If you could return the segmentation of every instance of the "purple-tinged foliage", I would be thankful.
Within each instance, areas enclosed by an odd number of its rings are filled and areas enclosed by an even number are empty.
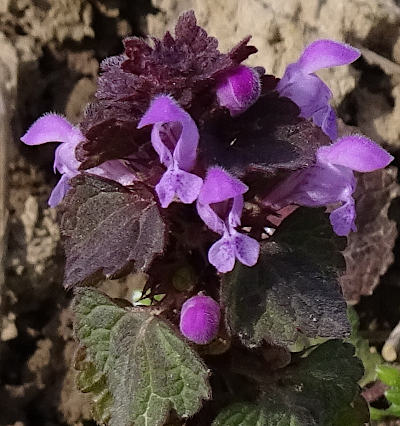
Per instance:
[[[218,303],[210,297],[202,295],[197,295],[189,299],[182,305],[180,317],[180,331],[186,338],[195,343],[203,345],[211,342],[216,336],[218,332],[220,319],[220,308]]]
[[[209,249],[208,258],[210,263],[214,265],[219,272],[225,273],[233,270],[236,258],[242,263],[248,266],[253,266],[257,261],[259,253],[259,243],[252,238],[236,231],[235,228],[240,225],[243,206],[243,194],[248,190],[247,186],[237,179],[231,176],[221,168],[213,167],[208,170],[204,183],[201,189],[197,203],[197,210],[201,218],[210,229],[223,236]]]
[[[218,78],[217,87],[217,97],[220,105],[226,107],[230,112],[231,116],[235,116],[245,111],[257,101],[261,93],[261,84],[259,74],[252,68],[241,65],[240,66]]]
[[[312,120],[318,126],[334,141],[337,137],[337,126],[335,113],[329,102],[332,97],[332,93],[323,81],[313,73],[323,68],[331,67],[349,64],[359,58],[360,52],[356,49],[346,44],[330,40],[317,40],[306,47],[304,51],[297,62],[288,65],[282,78],[277,85],[277,89],[280,95],[287,97],[294,101],[300,108],[302,117]]]
[[[155,98],[139,123],[139,128],[152,124],[151,140],[153,147],[159,156],[161,163],[168,168],[155,188],[162,207],[166,209],[176,196],[184,203],[191,204],[198,196],[203,182],[201,178],[188,172],[192,170],[196,160],[199,135],[196,124],[187,112],[182,109],[172,98],[166,95],[162,95]]]
[[[140,272],[147,271],[155,258],[163,253],[167,239],[166,225],[161,215],[154,195],[140,183],[136,183],[133,191],[113,181],[89,174],[82,174],[75,177],[71,180],[72,188],[64,199],[59,208],[61,234],[63,238],[66,257],[66,262],[64,276],[64,286],[70,288],[82,283],[95,283],[104,278],[114,278],[120,275],[125,275],[133,270]]]
[[[205,168],[216,164],[238,177],[243,178],[247,175],[256,173],[266,177],[271,177],[281,171],[292,171],[312,165],[315,161],[315,152],[320,146],[329,144],[330,140],[321,129],[308,120],[299,117],[299,108],[288,98],[280,97],[276,91],[276,80],[270,76],[265,76],[262,80],[263,93],[255,104],[237,117],[231,118],[229,114],[217,114],[199,127],[200,137],[199,149],[201,160]]]
[[[394,158],[379,146],[367,138],[359,135],[343,136],[330,146],[325,146],[318,149],[316,155],[316,164],[306,169],[295,172],[277,186],[263,201],[274,208],[279,209],[292,203],[309,207],[319,207],[340,202],[340,206],[333,210],[330,215],[330,220],[336,234],[343,236],[347,235],[352,231],[356,231],[355,221],[356,215],[354,199],[352,195],[356,187],[356,181],[353,171],[364,172],[369,172],[386,167]]]
[[[148,144],[148,132],[137,131],[137,124],[149,106],[152,99],[158,94],[169,94],[185,109],[200,108],[200,114],[207,109],[215,97],[214,87],[217,77],[235,68],[251,54],[257,51],[253,46],[246,46],[250,38],[246,38],[227,54],[219,53],[217,39],[208,36],[205,30],[197,25],[193,10],[181,15],[175,27],[175,38],[168,31],[162,40],[151,38],[152,46],[144,39],[133,37],[124,40],[125,51],[123,55],[106,59],[101,65],[102,74],[99,79],[96,101],[89,107],[81,125],[86,139],[79,144],[77,151],[78,158],[82,163],[81,169],[90,168],[107,160],[135,155],[138,160],[143,160],[141,154],[142,146]]]
[[[47,114],[36,120],[21,139],[26,145],[38,145],[50,142],[62,142],[55,151],[54,168],[54,172],[58,171],[62,175],[59,181],[53,190],[48,201],[50,206],[54,207],[60,203],[70,188],[69,179],[77,175],[80,164],[75,157],[75,150],[78,143],[84,139],[82,134],[79,129],[75,127],[63,117],[53,113]],[[88,170],[89,173],[105,177],[114,180],[123,185],[130,185],[134,180],[134,176],[130,170],[120,161],[116,160],[112,160],[104,163],[100,166]]]

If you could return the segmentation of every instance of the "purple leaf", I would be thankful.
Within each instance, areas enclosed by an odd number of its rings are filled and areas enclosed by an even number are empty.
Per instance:
[[[198,295],[187,300],[182,306],[180,317],[180,329],[182,334],[187,338],[197,344],[208,344],[216,337],[218,332],[220,319],[220,308],[217,302],[208,296]]]
[[[275,82],[265,78],[263,82],[264,92],[255,104],[242,114],[232,119],[228,114],[222,114],[216,115],[199,127],[200,135],[200,142],[199,146],[200,158],[205,168],[217,164],[236,176],[243,178],[251,174],[257,173],[265,177],[271,177],[281,171],[291,171],[312,165],[315,161],[315,152],[320,146],[329,144],[330,140],[319,128],[309,121],[299,117],[299,108],[289,99],[280,97],[275,90]]]
[[[341,283],[346,300],[352,303],[357,303],[362,295],[371,295],[374,289],[378,285],[380,278],[394,261],[393,249],[397,235],[396,223],[388,218],[388,211],[393,199],[400,195],[400,188],[397,182],[397,168],[392,167],[365,174],[357,174],[357,188],[354,194],[356,205],[357,217],[356,221],[357,233],[351,233],[348,237],[348,243],[343,253],[346,261],[346,272],[341,278]]]
[[[152,47],[143,39],[132,37],[124,40],[125,53],[122,55],[108,59],[102,63],[102,74],[99,79],[99,86],[96,96],[96,100],[90,107],[82,122],[82,131],[86,138],[78,147],[78,158],[82,163],[82,168],[87,169],[107,160],[126,157],[134,154],[147,163],[148,159],[142,157],[142,148],[149,143],[148,132],[136,130],[137,124],[149,106],[151,101],[156,95],[169,94],[187,111],[192,107],[201,109],[200,113],[208,108],[215,99],[215,82],[220,75],[237,67],[241,61],[257,50],[247,45],[249,37],[242,41],[228,54],[219,53],[217,39],[208,36],[205,30],[198,26],[193,11],[188,11],[179,17],[175,30],[175,38],[168,31],[162,40],[153,38]]]
[[[136,184],[132,191],[114,182],[92,175],[77,175],[70,182],[72,189],[68,193],[60,207],[61,219],[61,232],[64,242],[66,261],[64,284],[67,289],[83,282],[96,282],[104,277],[111,278],[129,273],[133,268],[137,271],[146,271],[155,257],[163,253],[166,242],[166,226],[161,216],[156,202],[152,194],[140,184]]]

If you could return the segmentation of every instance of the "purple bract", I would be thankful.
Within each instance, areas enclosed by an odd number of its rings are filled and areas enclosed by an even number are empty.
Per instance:
[[[197,344],[208,344],[215,338],[218,332],[220,319],[220,308],[217,302],[208,296],[198,295],[187,300],[182,306],[180,317],[180,329],[182,334],[187,338]]]
[[[183,203],[191,203],[197,199],[202,183],[202,179],[194,174],[188,173],[194,166],[196,160],[199,135],[196,124],[187,112],[182,109],[172,98],[166,95],[162,95],[155,98],[139,123],[138,128],[153,124],[151,136],[151,141],[153,146],[160,158],[160,162],[168,168],[155,188],[162,207],[166,208],[173,200],[176,195]]]
[[[235,69],[223,75],[218,81],[216,94],[220,105],[229,109],[231,115],[234,116],[243,112],[256,102],[260,95],[261,91],[261,86],[259,74],[254,69],[241,65]]]
[[[54,207],[61,202],[70,187],[68,181],[79,173],[78,170],[80,163],[75,157],[75,149],[78,143],[84,138],[79,129],[75,127],[63,117],[54,113],[50,113],[43,116],[34,122],[29,129],[21,139],[26,145],[38,145],[50,142],[62,142],[55,151],[54,168],[54,172],[58,171],[62,175],[59,181],[53,190],[48,201],[50,207]],[[94,174],[114,180],[123,185],[130,185],[134,180],[134,176],[122,162],[117,160],[112,160],[104,163],[100,166],[87,170],[88,173]]]
[[[236,231],[235,228],[240,225],[243,206],[243,195],[249,188],[240,181],[233,177],[219,167],[212,167],[208,171],[197,201],[197,210],[201,218],[210,229],[223,236],[222,238],[212,245],[209,251],[208,256],[210,263],[214,265],[218,271],[223,273],[231,271],[234,266],[236,257],[242,263],[248,266],[253,266],[257,261],[259,254],[259,243],[252,238]]]
[[[288,65],[282,78],[277,85],[277,89],[280,95],[289,98],[298,105],[301,111],[301,116],[308,119],[312,119],[333,141],[337,138],[337,128],[335,112],[329,103],[332,97],[332,93],[322,80],[313,73],[324,68],[350,64],[360,57],[360,52],[356,49],[346,44],[330,40],[318,40],[307,46],[297,62]]]
[[[356,215],[354,199],[352,195],[356,187],[356,180],[352,171],[369,172],[386,167],[394,158],[382,148],[367,138],[359,135],[352,135],[341,138],[331,145],[319,148],[316,155],[316,164],[304,170],[297,171],[276,187],[267,197],[264,202],[274,208],[279,209],[292,203],[310,207],[318,207],[336,203],[341,203],[330,215],[330,220],[336,234],[343,236],[348,234],[352,231],[356,231],[355,220]]]

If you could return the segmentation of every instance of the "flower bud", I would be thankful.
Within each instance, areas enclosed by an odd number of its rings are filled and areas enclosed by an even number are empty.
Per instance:
[[[241,65],[233,70],[223,75],[218,81],[216,94],[220,105],[229,109],[231,116],[235,116],[245,111],[256,102],[260,95],[261,91],[261,84],[259,74],[254,69]]]
[[[220,308],[218,303],[208,296],[198,295],[187,300],[182,306],[180,320],[180,329],[182,334],[187,338],[197,344],[207,344],[215,338],[218,332],[220,317]]]

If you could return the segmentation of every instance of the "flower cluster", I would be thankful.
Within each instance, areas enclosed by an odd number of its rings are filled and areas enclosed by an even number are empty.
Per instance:
[[[246,222],[248,217],[245,200],[258,204],[261,213],[293,205],[312,207],[326,206],[331,209],[330,218],[334,231],[341,236],[356,230],[356,210],[353,195],[357,184],[354,172],[368,172],[385,167],[392,161],[392,156],[375,143],[361,135],[338,136],[335,112],[330,104],[332,93],[315,72],[323,68],[350,64],[361,55],[358,50],[343,43],[329,40],[318,40],[307,46],[298,61],[289,65],[280,80],[266,74],[261,67],[251,68],[241,63],[257,49],[248,45],[248,37],[226,54],[219,53],[216,41],[197,26],[193,12],[189,12],[179,18],[174,37],[167,33],[162,40],[154,40],[154,47],[137,37],[124,40],[125,54],[104,61],[95,102],[91,104],[78,129],[58,114],[47,114],[36,121],[21,139],[27,146],[60,141],[55,153],[54,170],[62,174],[48,201],[52,208],[60,203],[70,188],[69,180],[83,171],[112,180],[134,191],[136,183],[156,192],[161,209],[168,209],[172,202],[195,205],[197,214],[209,230],[221,237],[208,248],[208,260],[221,273],[231,272],[237,260],[248,267],[255,265],[259,257],[261,233],[253,232]],[[182,333],[197,343],[207,343],[215,336],[220,312],[206,296],[198,296],[183,306],[181,328]],[[273,177],[274,186],[267,191],[254,184],[254,177],[262,174],[261,183]],[[273,129],[264,139],[265,122]],[[263,108],[269,102],[275,102],[267,114]],[[228,153],[229,161],[223,158],[222,153]],[[220,128],[222,123],[231,129]],[[248,151],[253,153],[250,161]]]

